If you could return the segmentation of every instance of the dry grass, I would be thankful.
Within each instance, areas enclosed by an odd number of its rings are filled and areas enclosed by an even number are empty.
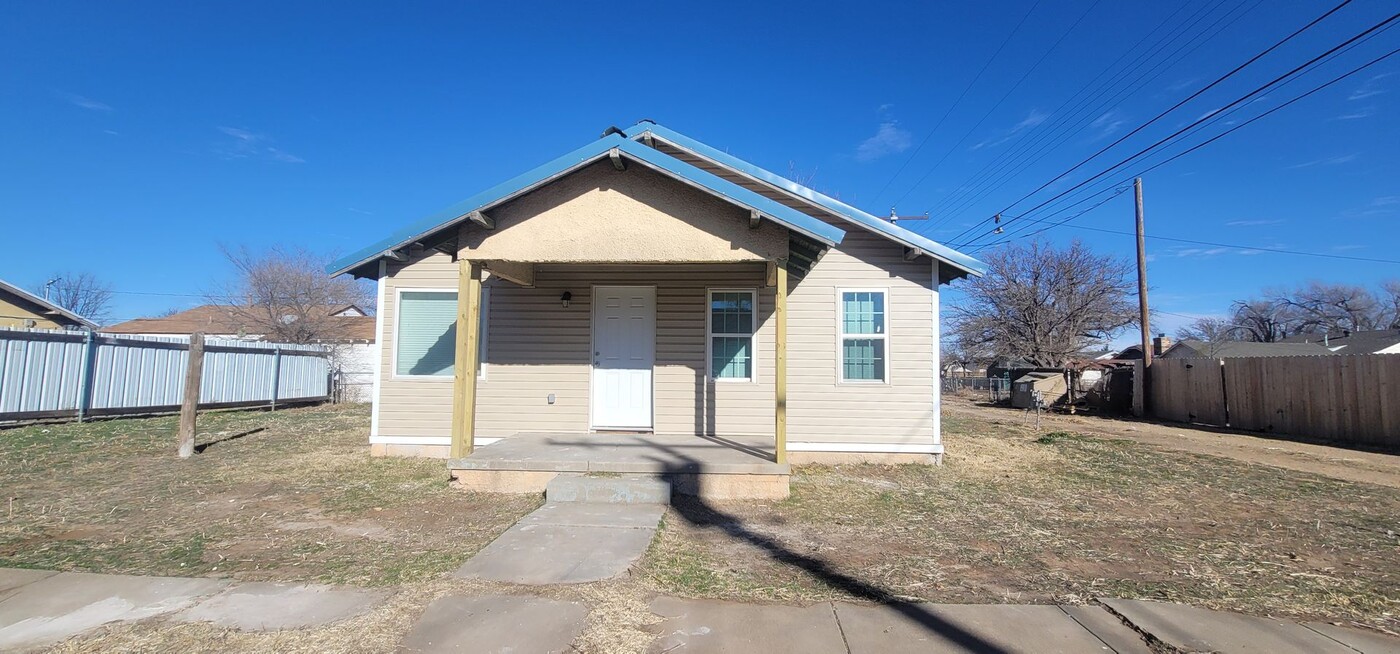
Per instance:
[[[992,423],[947,417],[944,424],[949,455],[944,466],[807,466],[794,471],[791,499],[778,503],[681,504],[672,510],[643,567],[657,591],[701,597],[769,601],[800,601],[881,594],[941,602],[1084,602],[1098,596],[1150,598],[1259,614],[1352,621],[1396,630],[1400,620],[1400,490],[1336,481],[1308,474],[1162,450],[1139,444],[1067,433],[1035,434],[1018,422]]]
[[[442,461],[369,457],[366,442],[367,406],[339,405],[266,412],[227,412],[202,415],[198,443],[209,447],[187,461],[173,456],[175,417],[25,427],[0,431],[0,486],[7,494],[0,515],[0,566],[115,573],[226,577],[248,580],[307,581],[375,586],[426,580],[454,568],[538,503],[536,497],[475,495],[450,488]]]

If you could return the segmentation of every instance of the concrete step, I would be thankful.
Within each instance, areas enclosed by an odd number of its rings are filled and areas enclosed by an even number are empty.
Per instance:
[[[548,502],[581,502],[611,504],[669,504],[671,495],[671,484],[668,480],[649,476],[626,476],[606,477],[577,474],[560,474],[547,483],[546,498]]]

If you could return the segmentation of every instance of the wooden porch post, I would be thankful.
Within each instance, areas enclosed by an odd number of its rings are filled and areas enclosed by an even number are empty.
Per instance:
[[[474,432],[479,334],[482,273],[480,264],[460,258],[459,267],[458,308],[456,327],[452,423],[450,457],[455,458],[465,457],[474,450]]]
[[[775,318],[776,322],[775,367],[775,461],[780,464],[787,463],[787,422],[786,409],[787,387],[787,313],[788,273],[785,262],[779,261],[776,269]]]

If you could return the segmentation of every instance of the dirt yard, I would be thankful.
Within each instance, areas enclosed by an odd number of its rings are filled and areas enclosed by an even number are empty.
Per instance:
[[[454,568],[540,502],[536,497],[475,495],[451,489],[441,460],[370,459],[366,439],[369,411],[367,405],[339,405],[268,412],[224,412],[201,415],[197,455],[186,461],[175,457],[175,418],[125,419],[0,430],[0,543],[0,566],[278,581],[310,581],[376,586],[427,579]]]
[[[539,503],[538,497],[472,495],[449,488],[441,461],[369,458],[365,441],[369,410],[358,406],[209,414],[201,420],[200,454],[185,462],[173,457],[174,417],[30,427],[0,431],[0,487],[13,505],[0,505],[0,566],[394,586],[389,602],[365,615],[327,628],[258,634],[156,621],[112,626],[61,645],[64,652],[179,651],[390,651],[431,599],[446,593],[531,593],[584,602],[595,608],[578,647],[587,652],[643,651],[650,641],[647,601],[659,592],[690,596],[793,602],[839,597],[878,600],[913,598],[943,602],[1085,602],[1097,596],[1152,598],[1265,615],[1326,619],[1400,631],[1400,490],[1218,456],[1207,456],[1055,424],[1037,434],[1017,412],[985,414],[953,404],[945,414],[945,466],[809,466],[795,469],[792,498],[783,502],[676,503],[647,556],[630,577],[579,586],[538,588],[456,580],[444,575]]]
[[[955,405],[945,412],[944,437],[948,451],[944,466],[809,466],[795,470],[790,500],[774,503],[677,504],[645,562],[644,573],[658,591],[701,597],[781,601],[844,597],[879,599],[893,597],[945,602],[1084,602],[1099,596],[1157,599],[1257,614],[1348,621],[1395,631],[1400,624],[1400,490],[1216,456],[1198,455],[1134,440],[1079,433],[1054,425],[1037,434],[1018,412],[989,417]]]

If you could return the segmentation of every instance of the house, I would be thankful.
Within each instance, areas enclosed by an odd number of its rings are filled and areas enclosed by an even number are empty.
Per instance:
[[[1286,343],[1313,343],[1321,345],[1336,354],[1400,354],[1400,327],[1391,329],[1355,331],[1345,330],[1339,334],[1303,334],[1281,339]]]
[[[934,461],[944,452],[939,429],[939,286],[983,271],[980,261],[648,120],[626,130],[610,128],[603,137],[402,229],[328,267],[328,272],[378,280],[381,352],[370,438],[374,453],[447,457],[459,483],[483,455],[513,451],[525,442],[557,443],[556,457],[567,448],[613,448],[658,460],[684,448],[721,443],[763,453],[768,477],[780,478],[784,496],[788,461]]]
[[[1182,340],[1162,353],[1162,358],[1235,358],[1289,356],[1324,355],[1332,353],[1317,343],[1285,343],[1281,342],[1267,343],[1239,341],[1227,341],[1212,343],[1195,340]]]
[[[376,319],[356,305],[325,306],[326,315],[336,320],[339,327],[334,330],[339,336],[323,343],[331,347],[333,357],[332,364],[338,371],[339,396],[346,401],[369,401],[373,386],[375,365],[379,352],[375,331]],[[242,313],[229,305],[205,304],[162,317],[133,319],[102,329],[103,333],[150,336],[186,336],[201,331],[208,337],[235,340],[261,341],[267,338],[256,325],[250,326]]]
[[[45,329],[95,329],[99,326],[92,321],[19,287],[0,280],[0,327],[28,329],[32,328]]]

